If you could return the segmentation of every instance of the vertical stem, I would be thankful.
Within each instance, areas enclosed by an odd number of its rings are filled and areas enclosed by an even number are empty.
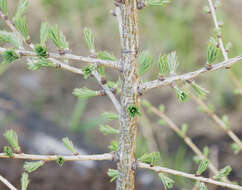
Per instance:
[[[219,26],[217,17],[215,8],[212,0],[208,0],[209,5],[211,12],[214,23],[216,30],[219,30],[220,28]],[[222,36],[218,36],[219,46],[223,55],[223,56],[226,62],[229,58],[228,57],[228,54],[225,49],[223,41]],[[240,83],[236,78],[233,72],[229,72],[231,78],[235,85],[240,89],[242,88]],[[231,67],[227,67],[225,68],[229,68]]]
[[[120,122],[121,132],[119,142],[119,157],[118,170],[119,172],[117,182],[116,190],[134,190],[135,172],[133,169],[133,164],[136,160],[135,151],[136,153],[136,145],[137,123],[137,117],[131,118],[128,113],[128,106],[134,104],[138,106],[138,96],[137,89],[139,82],[137,71],[137,67],[136,63],[138,44],[138,34],[137,11],[137,0],[125,0],[125,3],[121,7],[122,23],[122,41],[121,39],[122,47],[122,57],[123,75],[123,79],[121,99],[121,107]]]
[[[211,1],[213,0],[208,0],[209,6],[210,6],[210,10],[212,15],[216,30],[219,30],[220,29],[216,14],[213,2]],[[218,36],[219,46],[222,52],[223,56],[226,62],[228,60],[228,56],[224,46],[223,41],[221,36]]]

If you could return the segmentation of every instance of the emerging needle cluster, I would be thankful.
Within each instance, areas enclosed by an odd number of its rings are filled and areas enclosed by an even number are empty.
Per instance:
[[[195,71],[183,74],[177,74],[180,64],[179,59],[175,51],[165,54],[161,54],[157,62],[159,70],[156,81],[142,82],[142,78],[155,64],[155,60],[147,50],[138,54],[138,11],[146,7],[167,5],[170,1],[166,0],[115,0],[115,9],[112,13],[117,18],[121,41],[121,58],[116,58],[113,54],[106,51],[99,51],[95,44],[95,34],[90,28],[84,28],[83,32],[84,40],[90,52],[90,56],[85,56],[72,54],[67,38],[57,25],[52,26],[46,22],[41,23],[40,36],[40,41],[36,43],[32,41],[26,15],[29,4],[28,0],[19,0],[15,16],[11,20],[8,15],[8,0],[0,0],[0,17],[4,20],[10,31],[0,30],[0,42],[11,44],[11,48],[0,47],[0,52],[3,60],[1,64],[12,64],[21,59],[26,59],[28,68],[33,71],[46,67],[66,70],[81,75],[86,79],[94,77],[101,86],[102,90],[95,90],[84,87],[73,89],[73,95],[82,98],[91,98],[97,96],[108,96],[116,108],[117,114],[105,112],[103,115],[108,121],[119,120],[120,128],[116,129],[108,125],[100,125],[100,131],[105,135],[119,135],[119,141],[112,141],[109,147],[110,153],[91,155],[81,155],[77,152],[73,142],[67,137],[63,138],[63,143],[72,155],[68,156],[60,155],[35,155],[22,153],[17,134],[14,130],[8,130],[3,134],[10,146],[5,146],[0,154],[0,158],[5,158],[29,160],[24,163],[24,171],[21,178],[21,190],[27,190],[29,182],[29,175],[51,161],[55,161],[60,167],[67,161],[109,160],[117,162],[117,169],[109,169],[107,174],[111,177],[111,181],[117,180],[116,190],[134,190],[135,169],[141,168],[155,171],[159,177],[165,189],[173,188],[175,182],[165,174],[170,174],[192,179],[199,182],[198,189],[207,190],[205,183],[208,183],[228,188],[241,190],[242,186],[231,183],[227,178],[233,168],[227,166],[220,170],[216,168],[208,157],[209,150],[205,147],[202,153],[187,135],[188,125],[177,126],[165,113],[163,106],[158,109],[145,100],[142,100],[142,104],[147,110],[161,118],[196,154],[195,159],[199,168],[191,174],[159,166],[161,157],[159,152],[146,153],[137,159],[135,155],[136,148],[137,122],[141,115],[140,100],[142,94],[155,88],[170,86],[174,91],[179,102],[185,101],[191,97],[228,135],[235,143],[231,146],[237,154],[242,150],[242,142],[230,128],[228,117],[219,118],[204,102],[203,98],[207,95],[208,91],[195,82],[195,78],[203,74],[225,68],[229,69],[234,64],[242,60],[242,55],[232,58],[228,58],[230,43],[224,46],[222,38],[221,24],[217,21],[216,10],[220,5],[218,1],[214,4],[212,0],[208,0],[208,6],[203,9],[212,16],[217,34],[209,40],[207,51],[207,60],[203,67]],[[110,68],[120,72],[120,78],[116,81],[107,80],[105,69]],[[13,185],[0,175],[0,179],[10,190],[17,190]],[[50,51],[47,45],[47,39],[57,48],[57,52]],[[232,72],[228,71],[232,79],[241,92],[241,87]],[[213,175],[210,179],[202,176],[207,169],[211,170]],[[70,62],[74,60],[83,63],[83,67],[72,66]],[[225,60],[215,64],[220,50]],[[178,80],[191,88],[187,90],[178,85]],[[190,89],[194,89],[194,95]]]

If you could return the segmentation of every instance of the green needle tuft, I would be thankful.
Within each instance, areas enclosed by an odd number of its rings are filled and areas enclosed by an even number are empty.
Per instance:
[[[3,59],[2,64],[10,64],[14,62],[15,60],[19,59],[19,57],[15,51],[13,50],[7,50],[3,52],[2,55]]]

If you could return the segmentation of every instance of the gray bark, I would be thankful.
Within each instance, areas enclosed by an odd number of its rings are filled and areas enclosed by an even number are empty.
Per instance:
[[[136,149],[137,117],[131,118],[128,113],[128,106],[134,104],[138,106],[138,96],[137,89],[139,82],[137,71],[137,66],[136,62],[138,45],[138,37],[137,4],[137,0],[126,0],[124,6],[123,4],[121,8],[122,20],[123,25],[122,26],[122,57],[123,75],[123,79],[121,99],[121,107],[120,122],[121,132],[119,142],[119,157],[118,170],[119,172],[117,182],[116,190],[134,190],[135,172],[132,167],[134,162],[137,160],[135,155]]]

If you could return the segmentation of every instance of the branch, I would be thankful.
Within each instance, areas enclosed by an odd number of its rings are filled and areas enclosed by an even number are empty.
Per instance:
[[[106,85],[101,84],[101,78],[97,72],[93,74],[95,77],[104,89],[106,93],[110,98],[115,106],[115,107],[119,114],[120,113],[121,107],[119,103],[112,92],[111,91]],[[49,58],[49,60],[53,62],[56,66],[57,68],[61,68],[75,73],[83,75],[83,74],[82,70],[68,65],[68,64],[63,63],[53,58]],[[16,28],[13,24],[8,18],[4,16],[1,10],[0,11],[0,15],[6,23],[10,29],[14,32],[16,32],[23,40],[23,36],[18,32]],[[106,62],[107,64],[110,63],[115,63],[115,65],[120,67],[117,63],[111,61],[99,60],[100,59],[85,58],[86,62],[91,61],[95,64],[94,59],[98,63],[102,64]],[[76,56],[69,54],[67,54],[63,56],[61,55],[51,53],[51,54],[53,57],[58,56],[58,58],[62,58],[63,60],[64,56],[68,56],[72,56],[72,59],[81,59],[81,57]],[[30,54],[35,56],[37,55],[33,52],[28,51],[24,50],[19,50],[17,51],[22,51]],[[30,44],[26,43],[31,49],[34,49],[34,46],[31,42]],[[2,48],[1,48],[2,50],[4,49]]]
[[[175,170],[167,168],[157,166],[153,166],[153,167],[148,164],[143,163],[141,162],[137,162],[137,166],[140,168],[152,170],[158,173],[165,172],[163,173],[168,173],[173,175],[180,176],[187,178],[193,179],[198,181],[212,184],[220,186],[225,187],[232,189],[242,190],[242,186],[226,183],[214,180],[215,179],[208,178],[197,176],[196,176],[193,174],[191,174]]]
[[[210,111],[210,110],[206,104],[200,99],[194,95],[194,94],[190,92],[191,93],[189,93],[192,98],[198,105],[202,107],[207,114],[216,122],[218,126],[224,130],[227,134],[240,148],[242,151],[242,143],[241,141],[231,129],[227,127],[225,123],[212,111]]]
[[[181,137],[184,141],[192,150],[200,159],[204,159],[205,157],[198,147],[192,142],[191,138],[189,138],[186,134],[182,135],[179,134],[183,134],[182,133],[180,129],[167,115],[160,111],[155,107],[151,105],[152,106],[148,109],[151,111],[159,117],[163,119],[167,124],[168,127],[172,129],[175,133]],[[211,171],[215,174],[218,174],[218,170],[210,161],[209,163],[209,167]]]
[[[117,111],[120,116],[121,113],[121,106],[119,102],[116,98],[113,92],[112,91],[106,84],[102,83],[101,75],[96,71],[93,71],[92,73],[93,75],[97,80],[100,85],[101,85],[105,92],[112,102]],[[95,52],[96,51],[92,52],[95,53]],[[94,64],[96,64],[95,62]]]
[[[119,115],[121,112],[121,106],[119,102],[116,98],[114,94],[106,84],[102,84],[101,80],[101,76],[99,75],[97,71],[96,71],[92,72],[92,73],[102,87],[109,98],[110,98],[116,109],[116,110],[118,113]]]
[[[226,67],[230,67],[234,64],[242,60],[242,55],[235,57],[222,62],[217,64],[212,65],[212,69],[208,69],[204,67],[196,71],[191,72],[181,75],[179,75],[168,77],[161,81],[162,80],[156,80],[144,83],[143,83],[139,89],[139,91],[141,94],[149,90],[160,87],[165,86],[171,85],[173,82],[180,81],[184,81],[192,79],[197,77],[204,73],[215,71]]]
[[[48,58],[60,59],[64,59],[80,61],[91,63],[93,63],[107,67],[113,68],[119,70],[121,70],[121,68],[118,62],[117,62],[106,60],[97,59],[89,57],[80,56],[67,53],[63,55],[62,55],[55,53],[49,53],[48,51]],[[31,51],[23,50],[13,50],[17,53],[23,56],[37,57],[38,56],[35,52]],[[1,52],[2,52],[7,49],[1,48]]]
[[[208,0],[209,5],[213,20],[216,30],[219,30],[220,29],[216,14],[214,5],[212,1],[213,0]],[[222,36],[219,35],[218,37],[219,45],[220,48],[223,56],[225,60],[226,60],[230,59],[228,58],[228,54],[226,50],[225,49],[223,41]],[[242,88],[239,82],[236,78],[234,74],[231,72],[230,71],[230,76],[235,85],[240,89]]]
[[[0,181],[6,185],[10,190],[17,190],[17,188],[16,188],[6,179],[0,175]]]
[[[212,16],[213,17],[213,21],[215,25],[215,29],[218,30],[220,29],[217,18],[215,11],[215,10],[212,0],[208,0],[209,5]],[[219,46],[222,52],[223,56],[225,60],[228,60],[228,56],[223,43],[222,37],[220,35],[218,36]]]
[[[121,68],[119,62],[113,62],[115,61],[97,59],[89,57],[80,56],[68,53],[66,53],[63,55],[62,55],[55,53],[49,53],[48,51],[48,54],[50,58],[61,59],[73,60],[86,62],[90,63],[94,63],[100,65],[116,69],[121,70]],[[2,18],[13,32],[17,33],[20,36],[22,36],[17,30],[15,26],[13,24],[8,18],[4,16],[1,10],[0,11],[0,15]],[[23,50],[17,50],[18,52],[23,54],[25,56],[36,56],[38,55],[34,52]],[[33,50],[34,46],[32,43],[31,43],[26,45],[30,46]]]
[[[83,73],[81,69],[77,68],[61,62],[55,59],[51,58],[48,59],[53,62],[56,66],[58,68],[59,68],[70,71],[74,73],[83,75]],[[21,54],[28,51],[25,50],[17,50],[15,51],[19,56],[24,54]],[[1,53],[7,50],[8,49],[0,47],[0,53]],[[29,52],[29,56],[30,54],[34,56],[35,56],[35,53],[33,52]]]
[[[12,159],[30,160],[48,161],[56,161],[58,157],[62,157],[64,160],[65,161],[94,161],[109,160],[113,160],[114,158],[114,154],[112,153],[105,153],[105,154],[87,155],[68,156],[52,155],[40,155],[22,154],[12,154],[14,155],[10,158]],[[0,158],[9,158],[5,153],[0,153]]]

